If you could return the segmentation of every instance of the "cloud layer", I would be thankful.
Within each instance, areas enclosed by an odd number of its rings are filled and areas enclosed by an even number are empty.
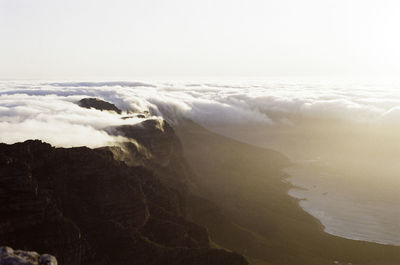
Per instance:
[[[0,83],[0,141],[10,143],[35,138],[44,140],[58,146],[75,146],[86,145],[94,147],[112,143],[118,140],[106,133],[103,129],[109,126],[141,122],[136,118],[123,120],[119,114],[78,107],[76,102],[85,97],[98,97],[114,104],[126,112],[138,112],[149,111],[154,116],[162,116],[172,121],[177,121],[183,117],[192,119],[206,126],[214,126],[260,124],[271,126],[291,126],[303,118],[335,119],[356,122],[379,123],[400,123],[400,95],[396,89],[400,87],[398,83],[342,81],[333,83],[320,80],[291,80],[269,79],[247,82],[240,81],[210,82],[92,82],[52,82],[4,81]]]

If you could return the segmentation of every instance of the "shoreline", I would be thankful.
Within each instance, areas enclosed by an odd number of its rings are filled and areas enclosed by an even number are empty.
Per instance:
[[[282,170],[289,176],[283,180],[289,185],[288,195],[297,200],[299,206],[306,212],[315,218],[321,223],[322,229],[325,233],[347,239],[374,243],[391,246],[400,246],[400,227],[389,213],[393,210],[390,206],[377,202],[359,202],[355,196],[356,195],[348,194],[342,189],[339,190],[334,187],[330,187],[329,182],[334,180],[334,178],[330,179],[328,174],[321,178],[318,172],[300,172],[301,169],[295,166],[291,166]],[[387,213],[386,217],[383,213]],[[398,216],[400,217],[400,211]]]

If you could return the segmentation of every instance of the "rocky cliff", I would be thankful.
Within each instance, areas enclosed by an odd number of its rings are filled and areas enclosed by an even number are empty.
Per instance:
[[[9,247],[0,247],[0,265],[58,265],[56,258],[54,256],[47,254],[43,254],[41,255],[34,251],[14,250]]]
[[[56,148],[40,141],[28,141],[11,145],[0,144],[0,245],[7,245],[22,249],[30,249],[55,255],[60,264],[183,264],[219,264],[247,264],[246,260],[240,255],[228,251],[211,248],[206,229],[188,220],[186,216],[185,201],[185,181],[182,173],[171,181],[177,169],[172,166],[172,158],[179,153],[173,148],[179,148],[179,141],[169,141],[175,135],[167,125],[158,128],[154,122],[146,122],[138,128],[130,127],[116,128],[114,131],[135,139],[149,151],[151,158],[147,161],[142,155],[138,155],[143,162],[143,166],[130,166],[119,160],[116,154],[123,153],[118,147],[91,149],[85,147],[73,148]],[[153,132],[154,127],[163,133]],[[170,180],[172,185],[166,185]]]

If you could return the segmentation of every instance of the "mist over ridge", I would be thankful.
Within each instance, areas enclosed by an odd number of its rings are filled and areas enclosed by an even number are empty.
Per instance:
[[[81,145],[87,142],[91,147],[114,141],[101,129],[109,125],[115,125],[135,122],[134,120],[124,121],[117,114],[79,108],[75,103],[84,97],[97,97],[113,103],[125,112],[134,112],[149,111],[155,117],[163,116],[174,123],[184,116],[208,127],[229,126],[293,126],[304,120],[333,120],[364,124],[397,125],[400,117],[400,97],[396,90],[400,84],[373,82],[369,83],[354,81],[325,82],[321,80],[307,79],[302,80],[280,79],[274,78],[261,81],[191,82],[132,82],[122,81],[100,82],[57,82],[1,81],[0,88],[1,139],[6,142],[13,142],[34,137],[35,128],[41,127],[40,136],[57,145]],[[75,135],[69,138],[70,143],[46,136],[46,132],[61,137]]]

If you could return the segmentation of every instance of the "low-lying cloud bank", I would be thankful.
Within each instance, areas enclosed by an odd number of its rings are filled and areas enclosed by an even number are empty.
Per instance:
[[[170,83],[152,82],[46,82],[5,81],[0,83],[0,141],[10,143],[35,138],[44,140],[58,146],[78,146],[85,145],[93,147],[101,146],[121,140],[107,134],[104,129],[109,126],[138,123],[142,120],[136,118],[123,120],[117,113],[81,108],[75,103],[86,97],[96,97],[112,103],[124,111],[122,116],[132,112],[150,111],[153,116],[160,116],[176,122],[183,117],[192,119],[206,126],[245,125],[263,124],[269,126],[291,126],[302,118],[335,119],[366,123],[400,123],[400,96],[397,90],[400,86],[396,84],[349,82],[328,83],[320,80],[308,80],[304,81],[271,79],[266,81],[240,82],[174,82]]]

